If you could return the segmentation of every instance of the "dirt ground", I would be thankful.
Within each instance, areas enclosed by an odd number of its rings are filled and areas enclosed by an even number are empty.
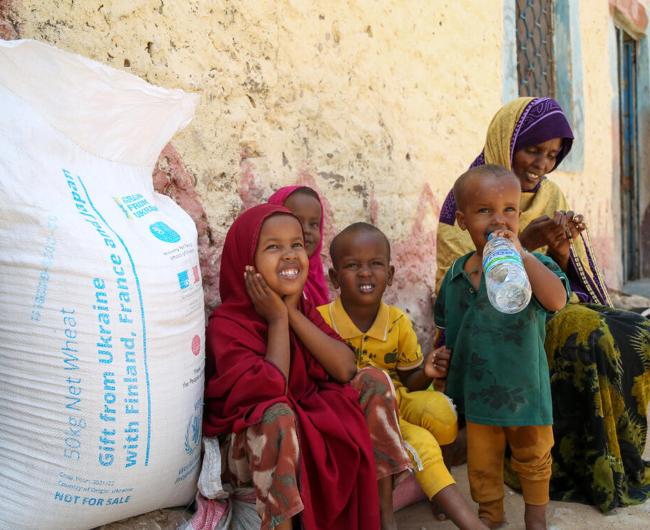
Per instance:
[[[650,502],[617,510],[612,514],[604,515],[593,507],[581,504],[551,501],[548,509],[547,518],[549,530],[650,530]],[[160,510],[137,517],[103,526],[96,530],[175,530],[192,516],[190,512],[180,509]],[[440,522],[433,519],[427,503],[423,501],[403,509],[396,513],[399,530],[450,530],[456,528],[450,521]],[[508,524],[504,527],[508,530],[524,530],[523,519],[524,505],[522,496],[506,487],[505,507]],[[466,465],[452,468],[452,473],[465,497],[471,502],[467,477]],[[650,437],[646,444],[644,455],[646,460],[650,460]]]

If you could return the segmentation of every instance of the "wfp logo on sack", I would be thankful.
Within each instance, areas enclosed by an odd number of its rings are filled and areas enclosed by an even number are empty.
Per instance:
[[[165,223],[161,221],[159,221],[150,225],[149,228],[152,234],[158,239],[164,242],[170,243],[174,243],[179,242],[181,238],[179,234]]]
[[[185,441],[184,447],[187,454],[190,455],[195,451],[201,440],[201,430],[202,408],[202,399],[196,401],[193,413],[189,420],[186,428]]]

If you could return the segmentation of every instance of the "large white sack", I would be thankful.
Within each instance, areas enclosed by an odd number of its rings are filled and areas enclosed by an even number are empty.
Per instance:
[[[86,529],[158,508],[189,503],[194,496],[199,463],[204,354],[204,310],[194,222],[172,200],[153,191],[151,173],[159,152],[172,135],[191,120],[198,97],[152,86],[136,77],[41,43],[25,41],[0,42],[0,529]]]

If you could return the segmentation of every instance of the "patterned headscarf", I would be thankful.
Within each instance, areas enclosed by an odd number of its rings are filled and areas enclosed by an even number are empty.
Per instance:
[[[554,138],[562,138],[562,148],[557,158],[554,170],[570,150],[573,140],[573,134],[564,114],[556,101],[550,98],[528,98],[522,97],[514,100],[502,107],[494,116],[488,128],[484,149],[470,166],[474,167],[486,164],[496,164],[511,170],[514,153],[518,150]],[[473,250],[474,245],[467,231],[462,231],[455,222],[456,204],[452,191],[450,191],[441,209],[437,234],[437,262],[436,287],[440,285],[444,275],[454,260]],[[522,192],[521,205],[520,230],[524,230],[528,223],[543,215],[552,217],[555,211],[570,209],[567,200],[557,184],[548,179],[543,179],[533,190]],[[576,295],[582,290],[588,293],[584,298],[597,303],[607,303],[607,289],[601,280],[595,259],[584,236],[575,240],[570,256],[570,262],[573,269],[580,271],[580,287],[574,284],[571,273],[572,289]]]
[[[574,138],[573,133],[564,113],[559,105],[554,99],[546,97],[542,98],[521,97],[514,100],[502,107],[494,116],[488,128],[485,146],[482,152],[470,166],[474,167],[486,164],[496,164],[511,169],[515,151],[556,138],[562,138],[561,149],[556,158],[555,169],[570,152]],[[512,124],[516,115],[516,121],[513,128]]]

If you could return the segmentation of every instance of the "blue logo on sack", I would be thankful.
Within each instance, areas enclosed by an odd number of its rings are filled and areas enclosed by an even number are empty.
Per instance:
[[[160,240],[166,242],[171,243],[175,243],[181,240],[180,235],[165,223],[161,221],[159,221],[150,225],[150,230],[153,235]]]
[[[177,275],[178,279],[180,288],[183,289],[189,287],[190,283],[188,272],[187,270],[177,273]]]
[[[190,418],[186,428],[185,441],[184,445],[185,451],[190,456],[199,445],[201,440],[201,430],[202,408],[202,398],[195,403],[195,407],[193,415]]]

